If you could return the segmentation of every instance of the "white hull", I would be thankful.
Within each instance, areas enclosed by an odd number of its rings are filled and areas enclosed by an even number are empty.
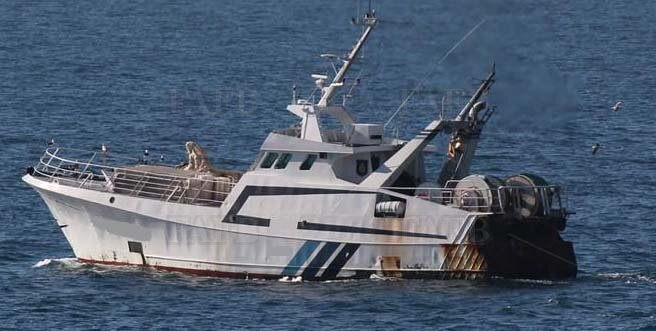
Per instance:
[[[394,230],[404,233],[415,233],[421,229],[445,234],[444,239],[381,235],[307,231],[296,229],[299,218],[295,215],[286,214],[284,208],[262,208],[277,211],[270,215],[273,226],[264,228],[245,225],[224,223],[220,222],[230,204],[219,208],[164,202],[157,200],[122,196],[49,182],[27,175],[23,179],[35,188],[43,198],[71,246],[77,259],[98,263],[145,265],[166,269],[224,276],[279,278],[285,276],[325,279],[357,277],[373,273],[413,271],[440,272],[444,261],[444,244],[451,244],[465,235],[465,227],[472,225],[467,220],[468,213],[450,208],[450,221],[437,222],[416,214],[415,220],[425,225],[420,229],[414,225],[411,208],[405,220],[395,222]],[[312,208],[304,211],[305,218],[315,220],[329,220],[334,223],[341,218],[349,217],[349,224],[360,224],[365,229],[394,220],[378,220],[372,217],[366,218],[361,215],[346,215],[338,210],[358,210],[343,205],[359,204],[364,212],[369,209],[364,201],[354,201],[368,194],[356,194],[352,200],[339,195],[338,202],[324,196],[293,196],[293,200],[313,199]],[[266,196],[260,202],[251,197],[242,210],[248,214],[249,206],[266,203]],[[128,242],[140,243],[144,253],[130,251]],[[315,207],[322,202],[336,207],[333,212]],[[359,216],[361,220],[353,222],[354,216]],[[431,207],[447,207],[426,203]],[[426,223],[432,223],[433,227],[425,227]],[[424,202],[417,198],[418,205]]]

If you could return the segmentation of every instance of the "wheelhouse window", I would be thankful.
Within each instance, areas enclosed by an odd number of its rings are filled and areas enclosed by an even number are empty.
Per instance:
[[[260,166],[262,168],[270,168],[278,157],[278,153],[268,152],[266,155]]]
[[[372,171],[378,170],[377,169],[380,165],[380,159],[378,156],[372,155],[371,160],[371,165]]]
[[[313,164],[316,160],[317,159],[317,155],[315,154],[309,154],[300,166],[300,170],[310,170]]]
[[[291,160],[292,154],[288,153],[284,153],[278,160],[275,165],[274,168],[277,169],[284,169],[287,165],[290,160]]]
[[[359,176],[363,176],[367,174],[368,172],[368,160],[366,160],[358,159],[356,162],[356,172]]]

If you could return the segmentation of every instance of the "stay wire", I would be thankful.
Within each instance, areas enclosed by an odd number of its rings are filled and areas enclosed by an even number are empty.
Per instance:
[[[385,129],[391,123],[393,119],[397,116],[407,103],[414,95],[419,88],[424,84],[427,79],[433,75],[436,70],[450,55],[456,49],[472,34],[484,23],[486,22],[486,19],[482,19],[480,22],[471,29],[456,43],[447,51],[433,67],[430,71],[414,88],[403,101],[385,124],[384,127]]]

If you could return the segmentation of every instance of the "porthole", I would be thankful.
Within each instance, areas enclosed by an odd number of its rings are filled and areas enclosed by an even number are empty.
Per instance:
[[[109,202],[113,204],[115,200],[115,197],[110,197],[109,200]]]

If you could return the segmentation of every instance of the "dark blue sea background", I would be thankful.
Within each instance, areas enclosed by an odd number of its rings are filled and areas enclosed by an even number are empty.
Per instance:
[[[384,123],[413,88],[422,83],[408,105],[392,123],[388,134],[409,138],[435,117],[446,94],[446,111],[452,117],[495,62],[498,77],[488,101],[499,108],[483,134],[473,172],[503,176],[528,170],[567,187],[569,207],[574,212],[562,237],[575,243],[580,273],[576,279],[561,281],[531,281],[515,280],[461,281],[372,280],[288,283],[271,281],[206,278],[127,267],[90,266],[78,262],[40,197],[20,180],[27,166],[34,165],[51,137],[60,145],[97,151],[103,142],[114,152],[140,157],[143,148],[173,164],[185,159],[184,142],[194,139],[207,149],[217,167],[246,170],[268,132],[291,125],[298,120],[285,110],[295,84],[303,97],[314,87],[310,74],[330,70],[319,53],[345,54],[362,31],[349,23],[357,11],[356,1],[158,1],[29,1],[5,0],[0,17],[0,329],[482,329],[656,329],[656,140],[655,129],[656,30],[654,1],[543,0],[375,1],[380,23],[364,53],[364,58],[351,72],[351,79],[361,72],[361,84],[349,106],[363,122]],[[463,35],[484,18],[485,22],[438,66],[438,61]],[[438,154],[427,156],[433,177],[445,150],[443,137],[437,140]],[[618,113],[610,109],[619,100],[625,105]],[[590,147],[597,142],[601,147],[595,156]]]

